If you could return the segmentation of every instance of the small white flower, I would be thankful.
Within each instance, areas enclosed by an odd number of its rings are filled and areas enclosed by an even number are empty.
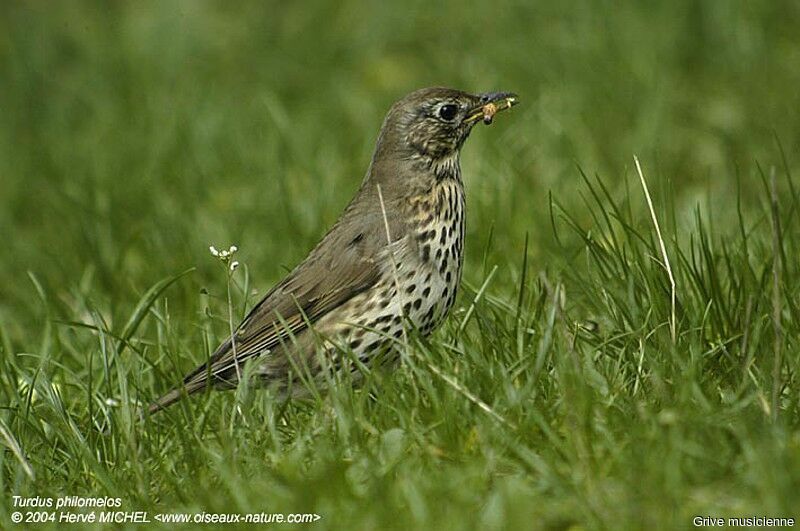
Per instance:
[[[105,399],[105,404],[110,407],[118,407],[119,405],[119,401],[113,398],[110,397]]]
[[[238,266],[239,266],[239,262],[237,261],[232,261],[230,264],[230,271],[235,271]]]
[[[225,249],[219,250],[215,246],[210,246],[209,250],[212,255],[220,259],[222,262],[227,264],[230,260],[234,253],[238,251],[238,247],[232,244],[226,251]]]

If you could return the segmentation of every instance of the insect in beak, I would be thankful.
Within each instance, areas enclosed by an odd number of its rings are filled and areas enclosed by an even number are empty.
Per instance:
[[[495,115],[499,112],[510,108],[518,103],[518,99],[516,95],[505,93],[485,96],[489,101],[474,110],[465,120],[468,123],[481,119],[487,125],[491,124]]]

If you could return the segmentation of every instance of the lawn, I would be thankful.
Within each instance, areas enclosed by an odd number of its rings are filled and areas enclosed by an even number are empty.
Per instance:
[[[124,527],[172,529],[156,515],[314,513],[318,522],[272,527],[322,529],[676,529],[693,527],[695,517],[800,518],[800,31],[800,4],[779,0],[712,2],[673,0],[611,2],[363,3],[355,2],[151,2],[5,2],[0,9],[0,473],[0,528],[60,528],[59,522],[13,523],[14,513],[98,515],[102,509],[18,507],[22,499],[103,498],[150,521]],[[408,334],[397,371],[370,371],[362,388],[336,380],[330,392],[288,402],[244,385],[232,392],[202,394],[143,420],[136,411],[205,359],[251,306],[315,245],[361,183],[385,111],[411,89],[434,85],[517,92],[522,103],[474,131],[461,156],[467,191],[467,254],[461,293],[445,325],[427,340]],[[208,248],[234,245],[241,267],[230,277]],[[68,528],[118,528],[121,524],[75,523]]]

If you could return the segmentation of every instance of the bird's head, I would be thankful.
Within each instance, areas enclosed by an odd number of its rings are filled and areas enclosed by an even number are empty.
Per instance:
[[[474,126],[479,122],[490,124],[495,113],[517,104],[517,97],[514,93],[498,92],[474,95],[458,90],[437,87],[417,90],[409,94],[394,104],[387,115],[383,125],[381,140],[390,142],[393,148],[398,148],[407,155],[435,164],[438,160],[450,158],[458,152]]]

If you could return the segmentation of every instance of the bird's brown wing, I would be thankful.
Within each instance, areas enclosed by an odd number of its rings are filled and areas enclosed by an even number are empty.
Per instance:
[[[298,270],[273,289],[260,304],[256,306],[235,332],[235,357],[231,338],[221,345],[207,364],[203,364],[187,376],[184,382],[187,387],[192,387],[194,382],[206,380],[209,375],[213,378],[224,378],[234,370],[237,364],[242,364],[251,358],[274,349],[315,322],[321,317],[351,298],[374,285],[378,278],[378,268],[372,263],[363,259],[352,267],[342,270],[307,267]],[[328,275],[337,281],[332,284]]]
[[[190,394],[209,385],[230,380],[235,385],[235,368],[248,360],[276,348],[351,298],[375,285],[381,276],[380,254],[387,249],[386,225],[382,213],[373,211],[365,214],[362,210],[357,221],[349,215],[354,209],[352,203],[340,219],[305,260],[284,279],[269,291],[251,311],[234,333],[236,356],[229,337],[208,360],[186,376],[181,387],[174,388],[150,406],[150,412],[158,411],[180,399],[184,392]],[[398,218],[387,217],[391,233],[399,236],[405,232]]]

